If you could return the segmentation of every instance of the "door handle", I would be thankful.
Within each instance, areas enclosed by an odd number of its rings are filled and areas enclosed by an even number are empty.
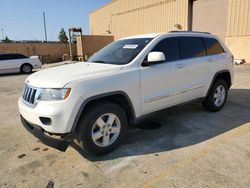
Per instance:
[[[183,64],[179,64],[175,66],[176,68],[181,69],[179,68],[184,68],[186,66]]]

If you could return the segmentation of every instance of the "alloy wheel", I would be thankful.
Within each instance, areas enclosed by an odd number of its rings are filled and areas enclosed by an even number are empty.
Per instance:
[[[220,85],[216,88],[216,89],[214,93],[214,104],[218,107],[219,107],[224,103],[226,96],[226,90],[224,86]]]
[[[117,139],[120,133],[121,129],[121,124],[119,119],[115,114],[111,113],[106,113],[98,118],[94,124],[92,130],[92,139],[95,144],[101,147],[105,147],[109,146],[114,143]]]

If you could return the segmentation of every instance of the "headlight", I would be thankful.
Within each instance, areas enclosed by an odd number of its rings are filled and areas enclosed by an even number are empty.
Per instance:
[[[71,91],[71,89],[70,88],[64,89],[41,89],[40,92],[39,97],[38,95],[37,101],[56,101],[65,100],[69,95]]]

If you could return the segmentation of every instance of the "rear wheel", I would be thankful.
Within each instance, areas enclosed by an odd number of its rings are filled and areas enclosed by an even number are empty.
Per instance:
[[[32,72],[32,66],[29,64],[23,64],[20,69],[21,72],[27,74]]]
[[[79,121],[78,135],[79,139],[79,143],[85,151],[91,154],[96,155],[101,155],[112,151],[117,148],[124,138],[126,134],[127,130],[127,120],[126,115],[122,108],[118,105],[113,103],[101,103],[103,104],[98,104],[91,107],[87,109],[86,113],[83,114]]]
[[[228,92],[228,88],[226,83],[224,80],[218,79],[220,80],[216,80],[207,97],[202,103],[204,108],[209,111],[214,112],[220,111],[223,108],[226,101]]]

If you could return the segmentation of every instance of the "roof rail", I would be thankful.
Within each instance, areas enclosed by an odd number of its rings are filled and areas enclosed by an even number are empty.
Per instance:
[[[184,31],[172,30],[174,31],[169,31],[169,33],[181,32],[186,33],[195,33],[208,34],[212,34],[210,32],[206,32],[194,31]]]

